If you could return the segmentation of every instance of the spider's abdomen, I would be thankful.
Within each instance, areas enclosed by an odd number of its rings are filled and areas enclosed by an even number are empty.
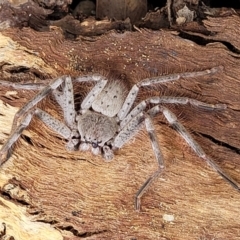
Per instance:
[[[81,138],[83,142],[91,143],[95,143],[100,146],[102,146],[108,141],[114,137],[118,129],[117,121],[113,118],[108,117],[99,113],[96,113],[91,111],[87,111],[87,112],[77,118],[78,122],[78,128]]]
[[[109,81],[107,84],[99,94],[96,98],[92,105],[93,110],[109,117],[114,117],[118,113],[122,106],[127,94],[127,89],[123,82],[119,81]]]

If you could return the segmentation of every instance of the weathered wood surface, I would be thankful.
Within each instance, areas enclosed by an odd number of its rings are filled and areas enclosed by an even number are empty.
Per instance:
[[[117,152],[113,162],[104,163],[101,158],[87,153],[66,152],[63,141],[35,118],[30,127],[25,130],[13,152],[12,157],[0,168],[0,185],[1,189],[0,208],[0,220],[6,223],[6,233],[17,239],[196,239],[239,239],[240,233],[239,225],[240,219],[239,215],[240,194],[228,184],[190,150],[181,138],[165,122],[160,115],[154,121],[166,164],[166,170],[163,176],[159,177],[143,198],[141,212],[135,212],[133,204],[135,194],[143,182],[157,167],[146,132],[143,130],[136,139]],[[229,17],[226,19],[209,19],[206,24],[210,31],[217,20],[220,27],[212,38],[212,43],[201,46],[188,40],[180,38],[175,32],[157,31],[127,32],[123,34],[112,32],[90,41],[80,38],[74,41],[66,40],[58,28],[54,28],[49,32],[37,32],[27,28],[6,30],[0,34],[1,78],[10,81],[37,81],[41,78],[52,78],[63,74],[80,75],[90,71],[97,71],[114,75],[121,75],[132,84],[145,77],[163,74],[199,70],[221,65],[225,70],[214,75],[190,79],[182,79],[177,82],[166,84],[160,88],[149,89],[140,93],[140,99],[158,94],[193,97],[211,103],[224,103],[229,106],[225,111],[209,112],[186,106],[171,107],[207,153],[214,159],[233,177],[240,182],[240,158],[239,153],[240,105],[239,54],[222,43],[221,39],[231,24],[239,25],[240,21],[238,17]],[[29,100],[34,93],[0,87],[0,141],[1,145],[7,139],[14,114],[21,105]],[[53,102],[50,98],[40,106],[55,116],[60,116]],[[235,33],[229,36],[228,41],[239,50],[239,28],[235,28]],[[85,91],[78,90],[80,98],[84,95]],[[29,229],[29,220],[33,226]]]

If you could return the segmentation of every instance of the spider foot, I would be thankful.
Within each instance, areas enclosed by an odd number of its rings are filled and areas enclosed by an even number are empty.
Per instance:
[[[80,143],[79,148],[80,151],[88,151],[90,147],[91,146],[87,143],[84,142]]]
[[[106,162],[110,162],[113,158],[114,157],[113,150],[108,146],[103,146],[102,151],[103,149],[103,155],[104,159]]]

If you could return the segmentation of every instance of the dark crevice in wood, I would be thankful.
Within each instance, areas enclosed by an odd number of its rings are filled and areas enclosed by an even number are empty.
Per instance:
[[[179,35],[181,37],[185,39],[191,40],[192,41],[199,45],[204,46],[205,46],[210,43],[214,43],[218,42],[221,43],[228,48],[228,50],[234,53],[240,54],[240,49],[238,49],[233,45],[229,42],[218,40],[218,41],[211,39],[205,39],[204,37],[193,34],[188,32],[182,31],[181,31]]]
[[[58,229],[71,232],[74,236],[80,237],[83,238],[87,238],[92,236],[101,234],[107,232],[107,230],[92,231],[86,232],[81,232],[79,231],[71,225],[63,226],[61,226],[57,220],[52,220],[42,219],[35,222],[38,222],[47,223],[52,225]]]
[[[21,136],[22,140],[23,139],[29,144],[33,146],[34,146],[33,142],[32,142],[31,138],[23,134]]]
[[[70,6],[73,10],[77,5],[78,5],[80,1],[78,0],[72,0],[72,2]],[[96,0],[92,0],[92,3],[93,1],[96,5]]]
[[[35,210],[33,211],[28,211],[28,213],[34,216],[40,216],[38,215],[43,214],[43,211],[41,210]]]
[[[49,31],[52,26],[60,27],[63,31],[66,38],[74,39],[79,36],[96,36],[101,35],[109,31],[114,29],[120,32],[130,31],[134,30],[132,24],[140,28],[147,28],[155,30],[163,28],[169,28],[169,20],[167,16],[167,1],[148,0],[147,3],[143,1],[144,5],[143,10],[138,10],[144,12],[135,17],[135,10],[122,17],[115,16],[119,11],[116,5],[116,12],[114,13],[113,9],[109,9],[110,16],[104,17],[108,14],[104,12],[106,7],[103,3],[103,13],[99,10],[101,17],[99,17],[94,13],[89,16],[87,15],[82,18],[74,15],[74,10],[79,2],[80,1],[74,1],[69,5],[67,1],[62,6],[56,2],[48,5],[37,2],[30,1],[20,5],[17,7],[13,4],[7,2],[1,5],[0,18],[0,22],[8,21],[10,26],[19,28],[28,27],[42,32]],[[193,3],[189,0],[185,1],[175,1],[171,4],[172,18],[176,20],[178,9],[185,5],[194,11],[196,15],[190,22],[186,22],[186,24],[177,24],[171,28],[178,30],[187,27],[193,31],[206,31],[201,24],[201,21],[208,16],[217,16],[225,13],[221,8],[228,6],[236,10],[227,12],[230,14],[234,14],[239,7],[240,2],[234,3],[233,0],[229,2],[222,1],[221,4],[216,1],[204,0],[204,4],[198,0]],[[100,6],[101,1],[93,1],[96,6],[93,12],[97,13]],[[127,4],[122,2],[123,6],[127,9]],[[209,11],[212,13],[205,13]]]
[[[240,7],[240,1],[232,0],[227,0],[229,1],[223,0],[203,0],[203,2],[211,7],[216,8],[226,7],[231,8],[235,8],[239,9]]]
[[[49,224],[54,225],[59,223],[59,222],[55,220],[51,220],[39,219],[40,220],[36,220],[36,222],[40,222]]]
[[[232,151],[240,155],[240,148],[238,148],[227,143],[214,138],[215,137],[210,136],[210,135],[198,132],[199,133],[194,132],[194,134],[196,134],[208,139],[217,145],[224,147],[231,150]]]
[[[7,192],[3,190],[0,190],[0,196],[1,196],[6,199],[11,200],[20,204],[21,205],[25,206],[29,206],[31,205],[27,202],[21,199],[22,200],[13,197]]]
[[[72,232],[73,235],[79,237],[83,238],[87,238],[93,236],[93,235],[97,235],[107,232],[107,230],[103,230],[91,232],[85,232],[81,233],[76,229],[72,226],[70,225],[68,226],[60,226],[60,227],[58,226],[59,229]]]
[[[11,69],[8,69],[7,72],[11,74],[22,73],[30,72],[28,71],[31,69],[21,66],[17,67]]]
[[[0,235],[0,239],[4,239],[4,237],[6,234],[6,223],[4,222],[1,223],[2,227],[1,225]]]
[[[166,6],[167,2],[167,0],[163,1],[155,0],[148,0],[148,6],[151,10],[151,7],[153,9],[157,8],[161,8],[165,6]]]
[[[1,98],[0,99],[9,104],[14,100],[17,100],[19,98],[12,96],[14,95],[10,96],[1,96]]]

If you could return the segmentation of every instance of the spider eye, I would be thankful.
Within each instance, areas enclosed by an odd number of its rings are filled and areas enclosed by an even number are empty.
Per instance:
[[[98,146],[98,144],[94,142],[92,142],[92,146],[93,148],[97,148]]]

